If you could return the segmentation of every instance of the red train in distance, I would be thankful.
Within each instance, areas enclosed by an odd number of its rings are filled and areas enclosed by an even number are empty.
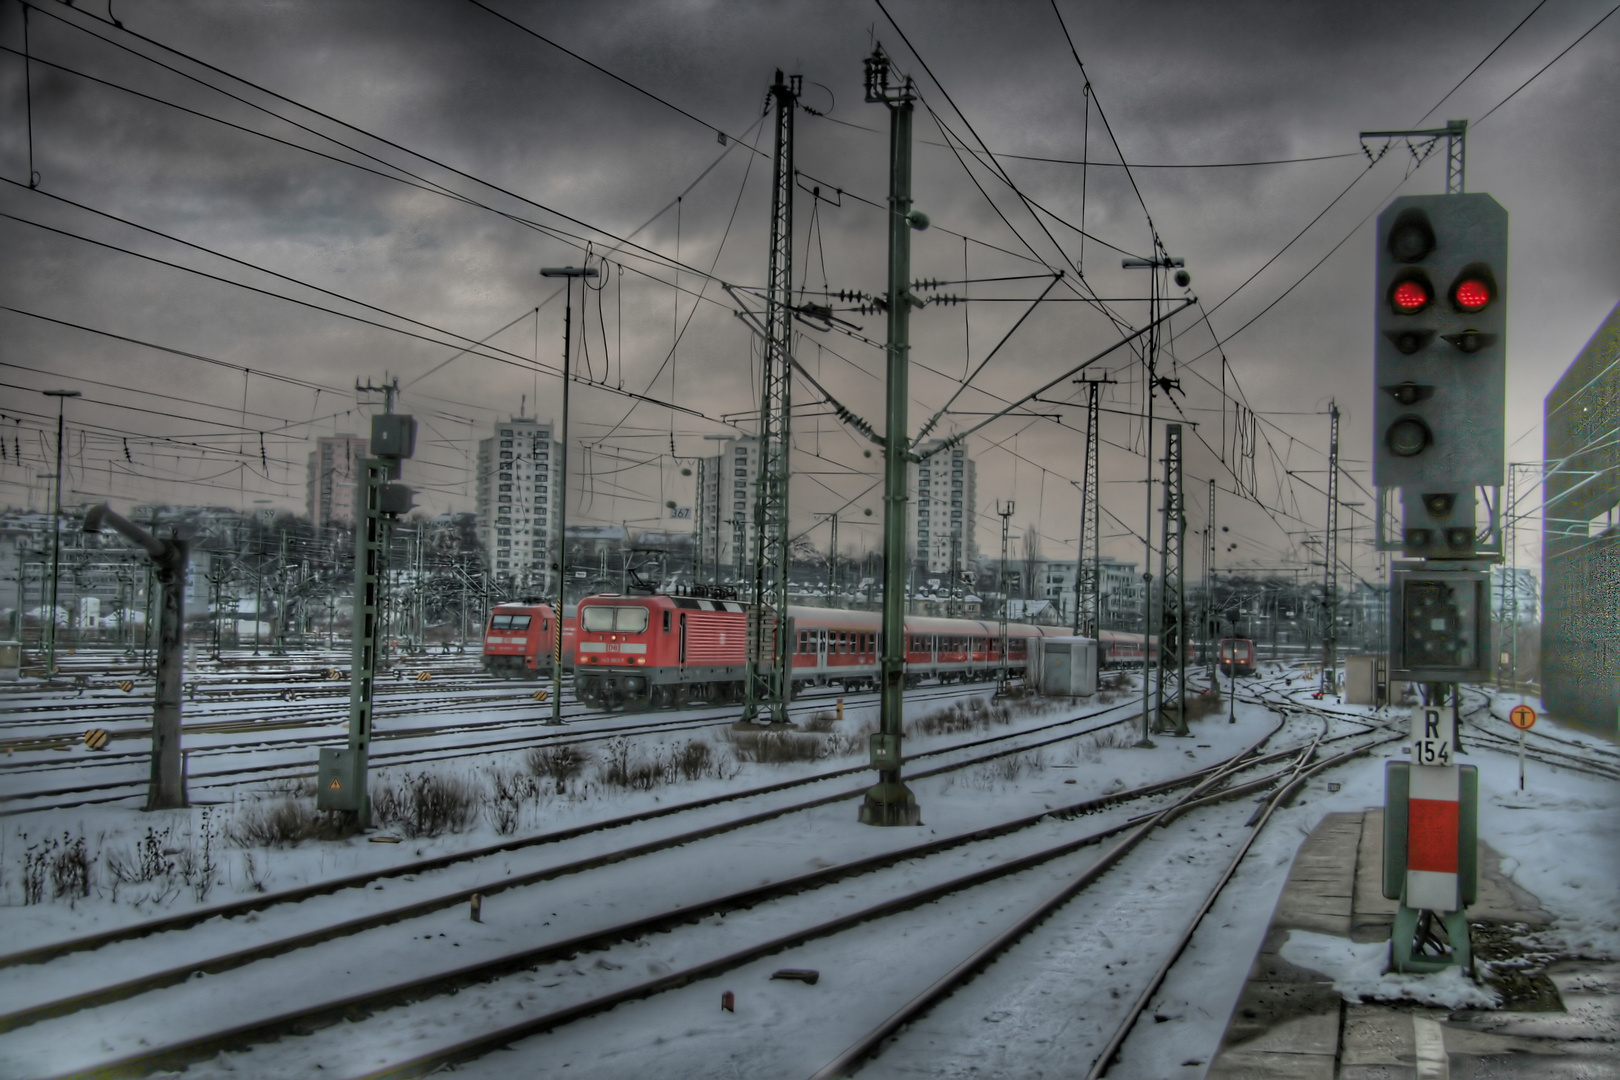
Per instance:
[[[483,643],[482,667],[493,676],[504,679],[541,679],[551,677],[556,638],[551,605],[539,600],[527,599],[522,601],[497,604],[492,610]],[[573,665],[577,618],[570,616],[564,619],[563,638],[563,663],[565,671]]]
[[[1251,639],[1241,638],[1223,638],[1219,643],[1217,657],[1217,667],[1221,674],[1229,676],[1249,676],[1256,673],[1255,645]]]
[[[734,600],[662,595],[640,596],[598,595],[580,601],[574,685],[575,698],[591,708],[675,708],[693,702],[723,703],[741,700],[745,689],[748,605]],[[878,685],[881,615],[875,612],[793,606],[788,609],[786,630],[792,643],[792,693],[814,686],[836,686],[848,691],[873,689]],[[907,684],[987,681],[996,678],[1001,665],[999,624],[985,620],[912,617],[906,621]],[[1009,624],[1008,667],[1013,675],[1023,676],[1034,638],[1067,635],[1067,628]],[[1103,641],[1106,666],[1141,665],[1142,636],[1106,632]]]

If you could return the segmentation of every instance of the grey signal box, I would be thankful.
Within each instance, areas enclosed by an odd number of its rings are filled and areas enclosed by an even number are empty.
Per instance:
[[[1378,217],[1375,309],[1374,482],[1381,490],[1400,489],[1401,527],[1399,543],[1379,543],[1416,557],[1465,560],[1476,555],[1476,488],[1501,488],[1505,472],[1504,436],[1507,280],[1507,211],[1483,193],[1402,197]]]
[[[1457,492],[1472,486],[1500,487],[1503,482],[1507,280],[1507,212],[1488,194],[1402,196],[1378,218],[1375,337],[1375,484],[1424,492]]]
[[[1391,572],[1390,606],[1391,641],[1388,677],[1393,681],[1430,682],[1485,682],[1492,674],[1490,651],[1490,574],[1479,565],[1440,568],[1431,564],[1397,564]]]
[[[390,413],[373,415],[371,425],[370,451],[373,457],[398,460],[413,458],[417,427],[413,415]]]

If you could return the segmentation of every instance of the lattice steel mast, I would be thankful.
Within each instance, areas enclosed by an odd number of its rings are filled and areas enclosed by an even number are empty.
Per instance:
[[[1100,480],[1098,427],[1100,391],[1102,385],[1114,381],[1105,378],[1075,380],[1087,386],[1087,423],[1081,491],[1080,529],[1077,547],[1076,598],[1072,629],[1076,636],[1098,637],[1100,630]]]
[[[1327,481],[1327,524],[1324,542],[1324,577],[1322,611],[1323,626],[1322,637],[1322,667],[1321,690],[1324,695],[1337,692],[1337,627],[1338,623],[1337,552],[1339,427],[1340,414],[1335,402],[1330,402],[1330,448]]]
[[[1189,734],[1185,718],[1185,678],[1186,670],[1184,570],[1184,545],[1186,522],[1183,483],[1183,445],[1181,424],[1168,424],[1166,428],[1166,448],[1164,462],[1164,494],[1161,529],[1159,609],[1158,629],[1160,678],[1157,685],[1156,730],[1181,735]],[[1170,664],[1172,652],[1177,675],[1176,700],[1172,705],[1173,715],[1166,709],[1165,672]]]
[[[1215,586],[1214,582],[1217,559],[1216,541],[1216,482],[1212,477],[1208,482],[1208,523],[1204,545],[1202,639],[1205,647],[1209,684],[1212,689],[1217,686],[1215,675],[1219,637],[1215,623]]]
[[[747,631],[749,668],[743,721],[753,721],[764,711],[771,723],[787,723],[786,705],[791,687],[786,619],[789,581],[788,530],[791,424],[791,279],[794,111],[803,79],[796,75],[786,82],[780,69],[769,92],[776,111],[765,337],[758,436],[760,465],[756,488],[753,592]]]

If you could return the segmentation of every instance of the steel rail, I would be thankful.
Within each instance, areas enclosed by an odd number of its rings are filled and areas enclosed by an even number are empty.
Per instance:
[[[1050,819],[1066,819],[1175,790],[1211,773],[1229,777],[1235,767],[1249,768],[1295,752],[1287,751],[1244,760],[1241,755],[1190,773],[960,833],[812,871],[572,939],[490,961],[484,961],[389,988],[389,1000],[416,999],[424,988],[484,981],[508,970],[519,970],[557,955],[566,955],[669,926],[692,922],[720,911],[732,910],[956,847],[1003,837]],[[257,961],[378,927],[466,904],[471,893],[489,896],[688,844],[801,810],[858,797],[863,788],[780,809],[516,876],[505,876],[485,885],[458,888],[447,893],[265,943],[46,1002],[0,1015],[0,1033],[48,1019],[181,983],[199,973],[213,975]],[[370,993],[317,1008],[351,1011],[362,1006],[377,1007]],[[310,1019],[304,1010],[277,1019],[274,1023],[285,1027]],[[1222,794],[1227,797],[1276,781],[1269,777]],[[954,765],[930,773],[963,767]]]
[[[1280,729],[1281,722],[1270,733],[1238,754],[1193,773],[944,838],[818,870],[564,940],[247,1023],[166,1046],[152,1048],[67,1074],[81,1079],[123,1077],[168,1068],[180,1068],[232,1048],[432,996],[501,977],[546,962],[703,919],[715,913],[754,905],[962,845],[992,839],[1054,817],[1071,817],[1172,790],[1202,778],[1192,794],[1204,793],[1241,769],[1298,753],[1293,749],[1255,758],[1254,751]],[[956,891],[1013,874],[1070,853],[1141,823],[1153,824],[1159,815],[1149,813],[1008,862],[993,865],[716,960],[516,1025],[527,1033],[538,1023],[541,1030],[732,967],[791,945],[924,904]],[[485,1050],[519,1037],[511,1026],[367,1075],[384,1076],[419,1075],[468,1056],[470,1046]],[[208,966],[195,964],[162,975],[169,986]],[[1228,798],[1277,779],[1268,777],[1221,794]],[[75,1010],[45,1006],[49,1013],[29,1018],[29,1022]],[[83,1003],[82,1008],[132,995],[122,993]],[[864,788],[841,794],[846,800],[860,797]]]
[[[424,873],[485,857],[564,841],[590,834],[870,771],[863,763],[706,798],[648,808],[633,813],[527,837],[520,837],[463,851],[360,872],[278,892],[264,894],[58,942],[0,956],[0,968],[41,963],[68,953],[95,949],[111,943],[184,928],[214,918],[230,918],[370,884],[375,881]],[[1127,701],[1023,730],[984,736],[908,755],[907,761],[916,761],[1025,738],[1131,707]],[[1081,737],[1130,720],[1129,716],[1106,721],[1090,728],[1017,745],[916,774],[931,776]],[[850,796],[849,791],[808,802],[792,804],[774,813],[778,816]],[[465,902],[466,896],[477,889],[463,890],[459,902]],[[719,828],[740,827],[737,823],[727,823]]]

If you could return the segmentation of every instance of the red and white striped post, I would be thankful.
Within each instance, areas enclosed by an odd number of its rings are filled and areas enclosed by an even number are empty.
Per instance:
[[[1391,951],[1392,969],[1405,972],[1437,971],[1455,964],[1469,971],[1472,965],[1469,932],[1464,909],[1476,892],[1477,874],[1477,772],[1454,763],[1454,720],[1448,708],[1420,705],[1412,714],[1411,764],[1391,762],[1386,771],[1384,896],[1401,901],[1392,926]]]

